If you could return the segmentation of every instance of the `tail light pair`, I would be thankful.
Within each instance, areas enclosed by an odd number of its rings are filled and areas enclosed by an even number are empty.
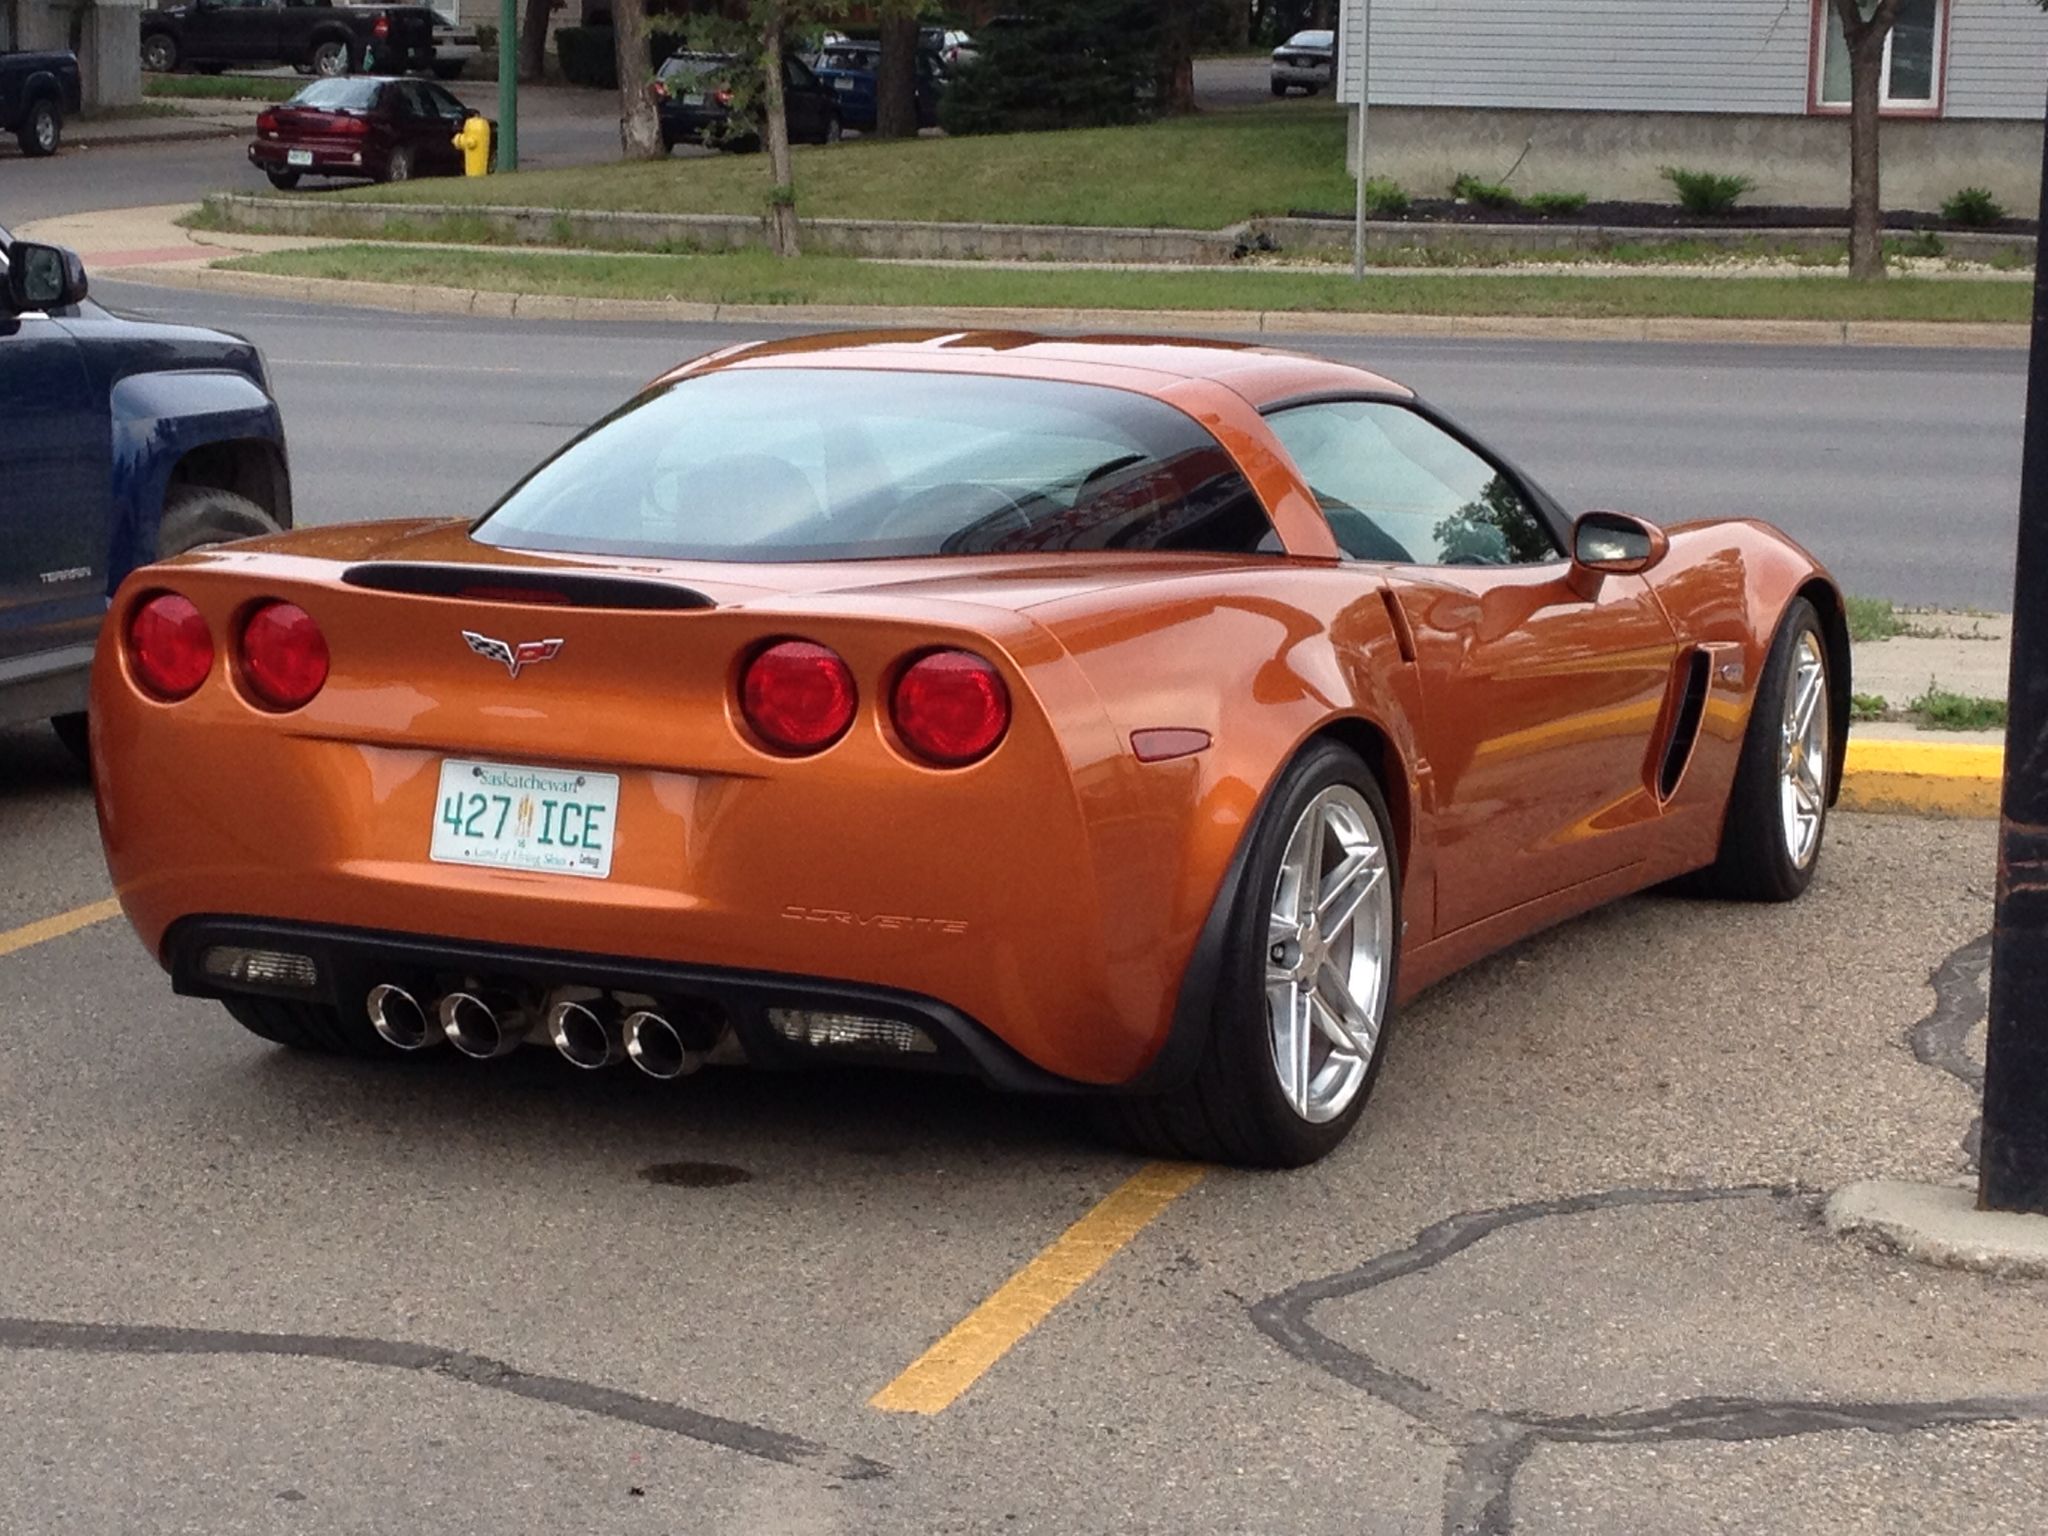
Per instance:
[[[1010,697],[999,673],[986,659],[965,650],[945,649],[921,653],[900,670],[891,689],[891,719],[898,736],[915,755],[937,766],[962,767],[986,756],[1003,738],[1011,719]],[[760,650],[745,667],[740,684],[740,709],[751,729],[771,747],[804,755],[822,750],[843,736],[855,719],[858,695],[852,672],[844,660],[828,647],[803,640],[783,640]]]
[[[253,608],[242,621],[236,639],[236,663],[241,682],[260,705],[279,710],[299,709],[319,693],[329,674],[329,651],[317,623],[298,605],[272,600]],[[193,695],[211,672],[215,658],[214,640],[202,614],[188,598],[166,591],[144,600],[131,614],[124,637],[132,675],[149,694],[167,703]]]

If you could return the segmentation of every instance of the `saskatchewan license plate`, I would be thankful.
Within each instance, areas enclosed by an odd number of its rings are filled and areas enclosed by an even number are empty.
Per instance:
[[[287,149],[287,164],[295,166],[310,166],[313,162],[313,155],[311,150],[305,149]]]
[[[601,879],[610,874],[620,784],[617,775],[446,758],[442,763],[429,858],[435,862],[546,872]]]

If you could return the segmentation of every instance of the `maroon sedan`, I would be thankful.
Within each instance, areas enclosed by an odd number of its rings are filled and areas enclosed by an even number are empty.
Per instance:
[[[418,176],[463,174],[463,156],[452,140],[468,119],[480,115],[438,84],[419,79],[355,76],[315,80],[281,106],[264,110],[257,118],[257,138],[248,147],[249,158],[279,189],[290,189],[305,175],[396,182]]]

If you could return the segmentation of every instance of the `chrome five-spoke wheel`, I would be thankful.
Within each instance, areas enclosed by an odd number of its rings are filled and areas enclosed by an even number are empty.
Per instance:
[[[1365,799],[1347,784],[1335,784],[1319,792],[1299,817],[1286,845],[1269,904],[1265,983],[1272,1061],[1283,1097],[1299,1118],[1319,1125],[1343,1115],[1366,1081],[1385,1021],[1394,942],[1392,882],[1378,824]]]
[[[1786,852],[1795,867],[1804,870],[1813,860],[1819,845],[1826,812],[1830,766],[1826,663],[1819,637],[1809,629],[1799,636],[1792,658],[1791,674],[1785,696],[1780,763],[1780,802]]]

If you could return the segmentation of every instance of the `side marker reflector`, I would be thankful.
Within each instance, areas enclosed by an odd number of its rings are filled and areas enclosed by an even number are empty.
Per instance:
[[[1190,728],[1149,728],[1131,732],[1131,750],[1140,762],[1158,762],[1195,754],[1207,749],[1213,743],[1209,732]]]

